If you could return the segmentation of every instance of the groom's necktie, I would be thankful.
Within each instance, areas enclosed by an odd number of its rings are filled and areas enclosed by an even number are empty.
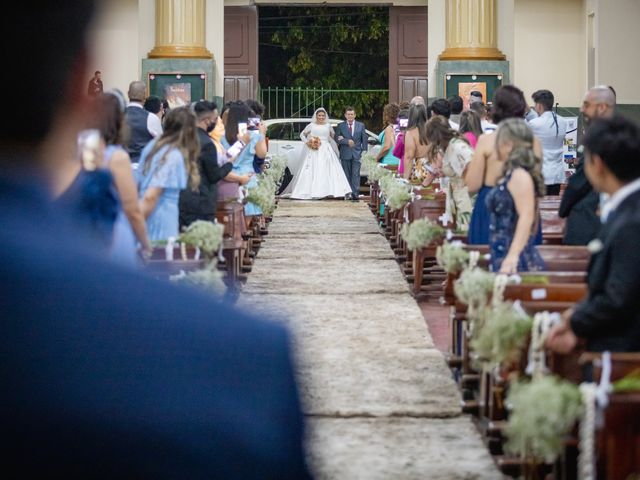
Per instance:
[[[353,136],[353,123],[351,122],[347,125],[349,125],[349,131],[351,136]]]

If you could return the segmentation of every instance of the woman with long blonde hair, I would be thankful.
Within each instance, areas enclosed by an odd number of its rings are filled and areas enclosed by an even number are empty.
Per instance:
[[[176,237],[179,233],[179,199],[180,191],[188,187],[195,191],[199,188],[200,178],[197,162],[199,147],[197,136],[195,115],[185,106],[170,111],[167,116],[163,134],[149,143],[142,151],[139,169],[141,178],[139,189],[141,211],[147,220],[148,235],[151,240],[164,240],[170,237]]]
[[[497,159],[502,165],[502,177],[494,188],[487,194],[486,203],[489,214],[489,241],[492,270],[504,273],[514,273],[518,271],[544,270],[544,263],[535,246],[535,239],[540,219],[538,208],[539,198],[545,195],[545,186],[542,174],[542,159],[534,151],[534,137],[532,131],[523,119],[511,118],[500,123],[495,139]]]

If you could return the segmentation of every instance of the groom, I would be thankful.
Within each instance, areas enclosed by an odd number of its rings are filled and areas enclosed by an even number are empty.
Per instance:
[[[367,136],[364,124],[360,122],[355,121],[356,115],[354,108],[349,106],[345,110],[345,121],[336,126],[336,137],[343,169],[352,189],[352,193],[346,195],[345,199],[350,199],[353,201],[358,201],[360,182],[361,153],[367,149]]]

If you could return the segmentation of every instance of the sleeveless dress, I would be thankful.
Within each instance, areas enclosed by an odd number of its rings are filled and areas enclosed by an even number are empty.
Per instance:
[[[181,190],[187,188],[188,178],[183,156],[178,149],[165,146],[158,151],[152,158],[148,158],[148,154],[157,140],[153,140],[142,150],[139,172],[141,179],[139,189],[139,198],[143,198],[144,194],[149,188],[156,187],[164,189],[158,201],[155,208],[147,220],[147,227],[149,239],[153,241],[165,240],[171,237],[177,237],[179,233],[179,195]],[[151,162],[147,174],[143,173],[147,162]],[[159,163],[164,156],[164,162]]]
[[[137,251],[137,243],[135,235],[131,226],[122,208],[120,208],[114,225],[113,236],[113,240],[110,253],[110,259],[123,266],[136,267],[140,265],[139,258]],[[105,150],[104,159],[104,168],[108,169],[114,153],[121,151],[126,152],[122,146],[112,145],[108,145]]]
[[[316,150],[310,148],[305,145],[303,149],[304,159],[298,172],[282,195],[295,199],[319,199],[329,197],[343,198],[347,194],[351,193],[352,189],[347,179],[339,159],[330,142],[330,127],[328,123],[322,124],[312,123],[303,131],[301,138],[319,137],[321,146]]]
[[[504,259],[507,255],[512,242],[518,220],[518,216],[513,198],[507,186],[513,172],[509,172],[486,196],[486,209],[489,219],[489,246],[491,257],[491,271],[498,272]],[[522,272],[540,270],[544,270],[545,265],[535,245],[536,235],[532,233],[520,255],[517,270]]]
[[[387,153],[381,160],[380,164],[391,165],[399,165],[400,159],[394,155],[394,143],[391,147]],[[379,141],[381,145],[384,145],[385,139],[385,129],[379,135]]]

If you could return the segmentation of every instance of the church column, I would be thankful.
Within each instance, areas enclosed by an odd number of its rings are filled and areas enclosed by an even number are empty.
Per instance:
[[[205,46],[205,23],[206,19],[205,0],[156,0],[156,9],[155,13],[156,23],[156,35],[155,48],[149,53],[148,58],[202,58],[211,59],[212,55]]]
[[[497,47],[497,0],[446,0],[446,48],[439,58],[441,60],[505,60],[505,56]]]

